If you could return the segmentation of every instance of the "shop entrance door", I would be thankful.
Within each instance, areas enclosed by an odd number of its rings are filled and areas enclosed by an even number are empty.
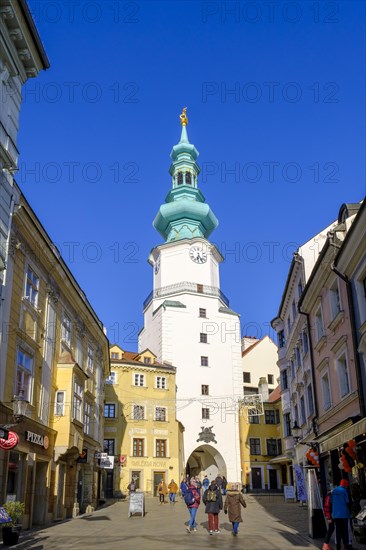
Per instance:
[[[269,474],[269,483],[270,487],[268,487],[272,490],[276,490],[278,489],[277,478],[277,470],[273,469],[269,469],[271,470],[268,470]]]
[[[165,475],[165,472],[163,471],[154,471],[154,491],[153,496],[157,496],[157,488],[162,478],[166,483]]]
[[[34,489],[33,512],[32,525],[44,525],[46,521],[46,514],[47,498],[46,500],[47,473],[48,463],[46,462],[36,461],[35,484]]]
[[[257,468],[253,467],[251,470],[252,478],[252,488],[255,489],[262,489],[262,483],[261,468]]]

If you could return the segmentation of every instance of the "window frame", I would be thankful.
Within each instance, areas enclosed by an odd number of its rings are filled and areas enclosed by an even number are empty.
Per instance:
[[[24,298],[36,309],[38,309],[39,300],[40,284],[40,278],[37,274],[36,270],[34,270],[32,265],[28,261],[25,270]],[[29,276],[29,270],[35,276],[36,282],[32,280],[32,276]]]
[[[103,417],[106,418],[111,419],[115,419],[116,417],[116,403],[110,402],[106,402],[105,404],[104,402],[103,413]],[[109,413],[113,410],[113,416]],[[107,416],[106,414],[106,409],[108,412]]]
[[[246,371],[243,371],[243,384],[250,384],[251,382],[251,373]]]
[[[249,445],[250,455],[259,456],[262,454],[261,449],[261,439],[259,438],[249,438]],[[259,452],[254,452],[252,451],[257,451],[259,448]]]
[[[132,376],[133,376],[133,386],[138,387],[146,387],[145,384],[145,374],[138,373],[134,372]],[[139,383],[135,383],[137,379]],[[143,383],[141,385],[141,379]],[[139,378],[136,378],[137,377]]]
[[[103,452],[106,452],[106,448],[109,456],[115,456],[116,454],[115,452],[116,442],[115,438],[104,438],[103,441]],[[112,450],[113,452],[110,451]]]
[[[55,395],[54,416],[65,416],[65,403],[66,391],[64,390],[56,390]],[[58,402],[58,396],[62,396],[62,401]],[[58,408],[61,404],[62,407],[61,412],[58,412]]]
[[[200,358],[201,364],[200,362],[200,366],[207,367],[209,366],[209,360],[208,356],[201,356]]]
[[[323,406],[323,410],[325,411],[329,410],[332,406],[332,398],[330,380],[329,375],[329,371],[328,369],[322,373],[320,377]],[[327,403],[326,404],[324,388],[325,389],[324,379],[327,378],[327,386],[328,390],[327,393],[329,398],[329,402]]]
[[[207,337],[207,333],[202,333],[201,331],[200,336],[200,338],[199,343],[203,343],[207,344],[208,342]]]
[[[201,416],[202,420],[209,420],[210,418],[210,408],[208,407],[202,407]]]
[[[29,350],[27,346],[20,345],[17,347],[16,358],[16,374],[14,382],[14,394],[17,396],[21,395],[30,403],[32,402],[34,379],[34,354]],[[25,363],[21,364],[19,358],[21,354],[25,359],[29,359],[30,364],[28,369]],[[19,374],[21,375],[19,379]]]
[[[199,318],[207,318],[207,309],[205,308],[199,308]],[[203,314],[201,313],[204,312]]]
[[[137,438],[133,437],[132,440],[132,456],[135,457],[140,458],[145,456],[145,438]]]
[[[337,354],[335,358],[335,364],[337,375],[338,380],[338,384],[341,400],[348,396],[351,392],[351,385],[350,372],[348,356],[347,349],[343,347]],[[340,364],[345,364],[345,370],[343,374],[345,378],[346,382],[346,391],[342,393],[342,388],[340,372]],[[342,357],[344,357],[344,361],[340,362]]]
[[[208,396],[209,394],[209,385],[207,384],[201,384],[201,395],[203,395]]]
[[[77,421],[81,423],[83,422],[84,410],[83,411],[84,392],[84,388],[82,382],[78,378],[74,377],[73,382],[73,393],[72,414],[72,418]]]
[[[132,408],[132,420],[137,421],[147,420],[146,419],[146,413],[145,406],[137,403],[133,403]]]
[[[66,345],[66,347],[70,350],[71,350],[72,342],[72,321],[71,317],[66,310],[64,310],[62,315],[61,326],[61,344]]]
[[[167,408],[166,406],[162,406],[158,405],[159,406],[155,406],[154,413],[154,420],[158,422],[166,422],[168,421]],[[164,413],[162,416],[165,418],[159,418],[160,414],[160,412],[158,415],[158,408],[160,411],[164,411]]]
[[[168,443],[167,439],[162,439],[158,438],[160,439],[155,439],[155,457],[158,458],[167,458],[168,456],[167,450],[168,444]]]
[[[168,377],[159,375],[155,377],[155,388],[158,389],[162,390],[166,390],[168,389],[167,384],[167,378]]]

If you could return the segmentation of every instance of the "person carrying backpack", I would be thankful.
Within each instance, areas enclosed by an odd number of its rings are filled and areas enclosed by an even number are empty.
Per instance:
[[[190,517],[187,528],[187,532],[190,533],[192,529],[195,533],[197,530],[197,524],[195,520],[198,508],[200,504],[200,495],[196,485],[196,482],[194,478],[191,478],[190,482],[189,482],[187,490],[184,496],[184,500],[186,504],[189,511]]]
[[[219,526],[219,513],[223,506],[221,491],[215,480],[211,482],[208,488],[203,495],[203,501],[206,506],[205,511],[208,515],[208,522],[209,534],[212,535],[214,531],[216,533],[220,533]]]

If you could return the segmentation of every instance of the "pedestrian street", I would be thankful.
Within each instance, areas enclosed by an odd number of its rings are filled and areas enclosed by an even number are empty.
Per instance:
[[[160,506],[157,498],[146,497],[146,513],[144,517],[136,516],[128,517],[129,501],[117,501],[94,512],[38,530],[24,531],[16,548],[37,550],[74,549],[80,550],[98,548],[106,550],[185,549],[190,547],[203,549],[210,548],[257,550],[310,550],[322,547],[322,540],[313,541],[307,537],[307,510],[298,503],[285,503],[282,495],[275,496],[267,495],[259,497],[244,495],[248,506],[243,512],[243,522],[239,528],[239,536],[233,537],[231,533],[231,525],[223,512],[220,513],[220,533],[210,536],[207,531],[207,518],[202,503],[197,514],[198,532],[187,533],[188,514],[186,506],[180,498],[175,504],[166,503]]]

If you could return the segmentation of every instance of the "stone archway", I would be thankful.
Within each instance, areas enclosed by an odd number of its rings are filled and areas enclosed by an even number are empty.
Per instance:
[[[190,477],[197,476],[201,478],[205,475],[211,480],[216,478],[218,474],[227,477],[227,471],[225,462],[221,454],[215,448],[207,444],[197,446],[190,455],[187,461],[186,469],[187,473]]]

